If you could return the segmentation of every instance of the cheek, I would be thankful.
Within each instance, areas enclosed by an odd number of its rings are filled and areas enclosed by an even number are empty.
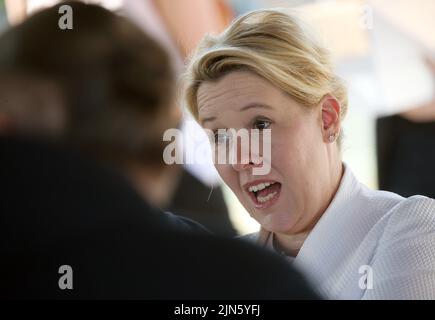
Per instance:
[[[315,143],[312,139],[312,135],[303,128],[299,128],[295,130],[287,128],[286,129],[276,133],[272,141],[271,155],[272,157],[272,169],[277,172],[279,176],[283,179],[284,184],[288,187],[292,186],[292,188],[303,183],[304,177],[312,165],[313,157],[315,150]]]
[[[298,165],[302,165],[311,158],[312,153],[318,148],[318,143],[321,138],[318,134],[318,128],[312,123],[312,119],[305,119],[294,123],[290,126],[277,131],[272,139],[272,161],[280,163],[294,163],[303,162]]]
[[[301,147],[304,145],[300,143],[300,132],[296,132],[294,130],[286,128],[281,130],[274,132],[272,139],[271,153],[272,167],[278,168],[279,167],[287,167],[287,165],[298,160],[301,155]]]
[[[237,175],[235,170],[233,169],[231,165],[221,165],[215,164],[215,167],[218,173],[226,185],[227,184],[235,193],[238,192],[239,186],[238,175]]]

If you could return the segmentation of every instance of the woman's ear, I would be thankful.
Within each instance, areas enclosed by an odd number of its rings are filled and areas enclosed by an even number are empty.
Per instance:
[[[322,114],[322,131],[323,137],[325,142],[333,143],[339,135],[340,131],[340,120],[341,106],[337,99],[333,96],[331,94],[327,94],[320,103]]]

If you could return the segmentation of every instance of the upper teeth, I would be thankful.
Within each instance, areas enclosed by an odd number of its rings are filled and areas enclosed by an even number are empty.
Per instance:
[[[277,182],[266,182],[264,183],[260,183],[254,186],[252,186],[248,188],[249,192],[256,192],[262,190],[271,185],[275,184]]]

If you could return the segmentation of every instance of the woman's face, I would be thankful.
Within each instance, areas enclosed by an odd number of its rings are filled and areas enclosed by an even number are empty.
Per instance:
[[[217,81],[203,83],[198,90],[198,103],[199,121],[204,128],[216,131],[220,129],[271,129],[271,143],[270,172],[265,175],[254,175],[253,170],[259,164],[215,164],[217,170],[224,181],[232,190],[249,213],[255,219],[267,230],[280,233],[296,233],[308,230],[322,213],[330,195],[330,172],[328,164],[330,160],[330,145],[325,138],[327,131],[324,124],[329,118],[321,108],[307,108],[298,104],[289,96],[266,80],[249,72],[237,71],[228,74]]]

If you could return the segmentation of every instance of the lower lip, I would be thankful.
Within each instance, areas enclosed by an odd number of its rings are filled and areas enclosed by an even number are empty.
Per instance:
[[[278,200],[280,196],[281,187],[281,185],[277,191],[277,194],[275,195],[270,199],[265,202],[259,202],[256,197],[252,192],[249,192],[249,195],[251,199],[254,204],[254,207],[257,209],[263,210],[271,208]]]

